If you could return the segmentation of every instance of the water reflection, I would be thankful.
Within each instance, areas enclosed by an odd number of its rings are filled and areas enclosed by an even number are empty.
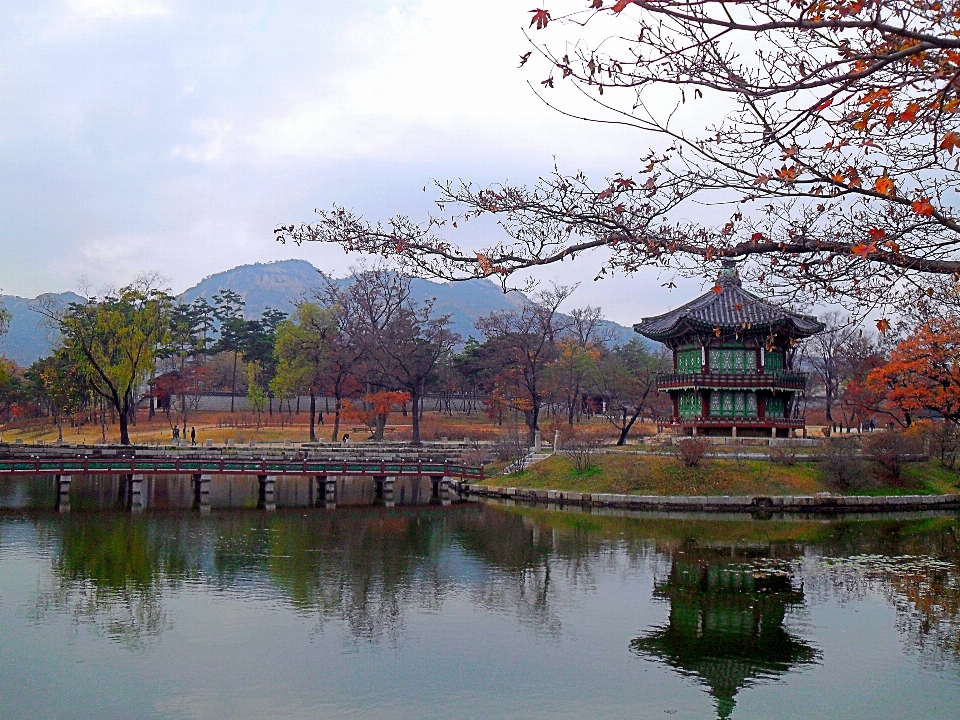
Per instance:
[[[668,578],[655,586],[654,596],[670,604],[668,624],[630,642],[631,650],[639,655],[656,659],[703,682],[715,699],[718,717],[727,718],[732,714],[738,690],[761,678],[773,678],[788,672],[796,666],[813,662],[819,654],[809,643],[793,635],[783,627],[788,608],[803,606],[803,590],[793,586],[793,572],[789,561],[775,559],[758,547],[742,548],[735,545],[703,548],[692,544],[675,554]]]
[[[666,620],[623,637],[615,652],[647,658],[705,686],[721,719],[739,714],[736,703],[745,689],[823,661],[824,643],[807,627],[793,620],[817,603],[852,604],[874,593],[895,609],[903,646],[937,667],[960,668],[960,522],[955,516],[862,522],[721,520],[605,517],[525,508],[463,506],[451,508],[260,513],[225,512],[202,518],[192,514],[77,513],[67,517],[31,515],[43,543],[49,545],[49,573],[36,595],[34,619],[41,624],[53,614],[64,614],[128,648],[143,652],[178,622],[170,601],[189,589],[258,599],[307,617],[320,634],[333,622],[357,646],[404,645],[409,619],[417,613],[439,614],[453,595],[466,596],[471,606],[550,638],[564,638],[570,619],[570,597],[584,598],[582,606],[604,602],[597,587],[612,573],[652,574],[652,600],[666,607]]]

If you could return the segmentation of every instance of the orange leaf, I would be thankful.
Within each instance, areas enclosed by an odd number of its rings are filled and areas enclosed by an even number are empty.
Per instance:
[[[770,174],[762,174],[756,178],[753,182],[754,185],[763,186],[767,184],[772,178]]]
[[[911,203],[911,207],[914,213],[924,217],[928,217],[932,215],[934,211],[934,208],[930,202],[930,198],[923,197]]]
[[[721,285],[717,284],[712,289],[712,291],[716,294],[720,294],[723,292],[723,288]]]
[[[717,328],[714,328],[714,334],[717,336],[715,337],[720,337],[721,335],[721,330],[718,326]]]
[[[613,13],[618,14],[622,12],[628,5],[633,3],[633,0],[617,0],[617,2],[613,5],[611,9]]]
[[[878,193],[889,196],[893,195],[895,191],[895,187],[894,180],[886,175],[884,175],[876,179],[874,189]]]
[[[869,245],[862,243],[858,243],[852,247],[851,252],[852,254],[860,256],[866,259],[869,255],[877,250],[875,243],[870,243]]]
[[[799,168],[795,166],[788,167],[783,166],[778,170],[776,172],[776,176],[783,182],[789,184],[796,180],[799,175]]]
[[[882,240],[887,236],[885,232],[882,228],[874,227],[868,231],[868,233],[871,241],[874,243],[878,242]]]
[[[530,11],[533,15],[530,26],[536,25],[536,30],[544,29],[548,24],[551,18],[550,13],[548,10],[538,8]]]
[[[882,318],[876,321],[876,325],[879,331],[884,335],[890,330],[891,326],[890,322],[886,318]]]
[[[956,148],[960,148],[960,135],[956,132],[951,131],[945,134],[939,146],[939,149],[945,149],[952,155],[953,150]]]

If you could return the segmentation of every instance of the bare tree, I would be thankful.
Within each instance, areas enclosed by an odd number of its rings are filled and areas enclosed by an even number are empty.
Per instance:
[[[509,387],[516,409],[522,411],[528,430],[528,442],[532,445],[539,427],[540,412],[545,401],[545,375],[549,364],[556,358],[558,337],[569,322],[558,313],[559,305],[572,293],[573,288],[556,285],[550,289],[538,292],[532,301],[515,310],[495,312],[480,319],[476,325],[488,342],[495,342],[502,353],[490,355],[505,360],[505,366],[499,369],[499,377]]]
[[[552,8],[534,10],[531,50],[520,58],[544,101],[568,115],[639,130],[638,139],[650,143],[631,152],[641,160],[636,168],[613,168],[605,179],[591,183],[584,175],[555,172],[533,187],[440,183],[437,215],[419,223],[404,217],[372,223],[339,207],[320,212],[316,224],[278,227],[280,240],[337,242],[347,249],[392,257],[410,272],[454,279],[489,276],[506,284],[513,273],[603,248],[608,269],[630,272],[646,265],[703,276],[722,258],[745,259],[740,275],[769,293],[847,301],[855,310],[876,302],[891,307],[928,291],[932,275],[960,280],[960,226],[956,204],[958,167],[954,152],[960,149],[959,18],[954,4],[917,0],[698,0],[595,0],[585,10],[583,0],[555,0]],[[484,214],[496,217],[504,233],[482,248],[457,244],[453,229]],[[561,88],[593,101],[592,109],[576,110]],[[704,215],[702,203],[712,204],[718,212]]]

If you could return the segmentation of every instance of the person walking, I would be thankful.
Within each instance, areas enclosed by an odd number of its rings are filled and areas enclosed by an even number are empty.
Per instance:
[[[190,431],[191,445],[196,445],[196,431],[195,427],[192,426]]]
[[[320,425],[324,425],[323,411],[319,411],[318,414],[318,421]]]

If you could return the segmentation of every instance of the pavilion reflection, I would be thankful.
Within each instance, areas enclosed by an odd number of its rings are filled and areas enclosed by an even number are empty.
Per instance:
[[[784,621],[789,608],[802,606],[804,600],[803,587],[794,587],[791,574],[782,559],[776,560],[757,547],[715,546],[703,549],[690,544],[682,551],[674,553],[668,578],[655,586],[654,597],[671,604],[668,623],[630,642],[630,648],[635,654],[657,660],[704,684],[715,701],[718,718],[728,718],[733,713],[737,692],[759,680],[776,678],[799,666],[815,662],[820,654],[814,647],[785,629]]]

